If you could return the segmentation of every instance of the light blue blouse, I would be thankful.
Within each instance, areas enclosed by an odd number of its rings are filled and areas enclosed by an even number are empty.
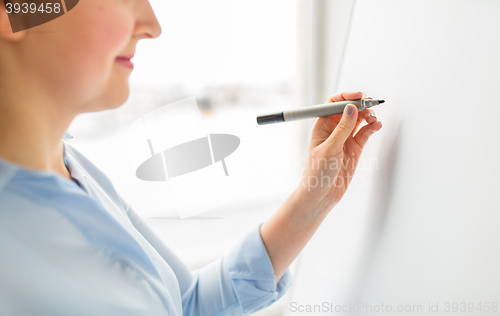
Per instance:
[[[199,270],[191,271],[176,256],[151,230],[119,195],[106,175],[63,139],[65,163],[75,181],[71,181],[54,172],[26,169],[0,158],[0,315],[73,315],[240,315],[249,314],[270,305],[282,296],[292,284],[292,278],[289,269],[277,283],[269,257],[260,236],[259,225],[250,230],[224,257]]]

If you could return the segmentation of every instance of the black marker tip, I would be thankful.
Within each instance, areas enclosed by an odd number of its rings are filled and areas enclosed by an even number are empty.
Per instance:
[[[385,103],[385,100],[379,100],[379,104]]]

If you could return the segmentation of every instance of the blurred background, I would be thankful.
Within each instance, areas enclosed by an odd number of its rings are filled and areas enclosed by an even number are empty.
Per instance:
[[[121,195],[191,269],[199,268],[224,255],[236,241],[271,215],[298,184],[313,120],[258,126],[255,119],[259,115],[296,107],[325,103],[331,95],[341,91],[362,91],[374,98],[386,99],[386,104],[374,109],[384,126],[367,144],[352,183],[343,199],[328,216],[291,268],[295,279],[292,289],[279,301],[255,315],[335,314],[356,315],[372,314],[413,315],[500,315],[493,307],[500,302],[499,207],[500,148],[496,128],[500,110],[495,100],[500,82],[500,20],[500,2],[495,0],[264,0],[246,1],[212,0],[150,0],[163,29],[159,39],[142,41],[133,60],[136,66],[130,80],[131,93],[128,102],[118,109],[78,116],[68,130],[75,138],[70,142],[108,175]],[[207,133],[225,133],[239,136],[241,146],[226,159],[234,196],[230,203],[197,216],[180,220],[167,184],[140,182],[135,177],[136,167],[129,162],[128,128],[133,121],[155,108],[192,96],[196,97]],[[349,307],[360,302],[380,309],[367,313]],[[380,311],[381,304],[395,306],[393,311]],[[396,313],[396,306],[410,309]]]

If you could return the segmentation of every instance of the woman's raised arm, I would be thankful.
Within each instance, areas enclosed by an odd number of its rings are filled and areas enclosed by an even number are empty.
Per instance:
[[[354,105],[346,106],[343,114],[318,118],[313,128],[308,151],[306,163],[299,185],[272,216],[269,220],[262,224],[260,231],[262,239],[271,260],[277,280],[281,278],[289,266],[308,242],[328,213],[342,198],[352,178],[364,146],[372,134],[381,129],[382,125],[376,118],[372,109],[368,109],[359,112]],[[344,92],[332,96],[328,102],[333,102],[359,99],[363,97],[363,92]],[[369,123],[359,129],[363,121]]]

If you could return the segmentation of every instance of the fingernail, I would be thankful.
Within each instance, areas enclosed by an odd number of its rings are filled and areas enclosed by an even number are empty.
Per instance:
[[[368,115],[374,117],[376,118],[376,115],[372,113]]]
[[[350,116],[354,113],[354,106],[352,105],[347,105],[345,113]]]

